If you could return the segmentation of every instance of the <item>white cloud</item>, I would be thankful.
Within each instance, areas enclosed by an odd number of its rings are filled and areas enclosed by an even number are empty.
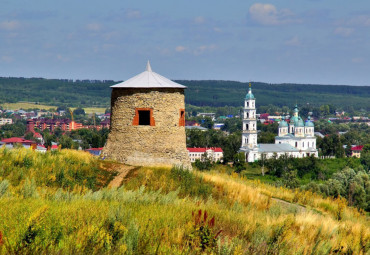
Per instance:
[[[66,62],[70,59],[60,54],[58,54],[57,53],[56,58],[58,61]]]
[[[197,16],[199,17],[194,18],[194,23],[197,24],[203,24],[205,22],[205,18],[201,16]]]
[[[186,47],[180,45],[176,47],[175,50],[177,52],[184,52],[186,49]]]
[[[358,16],[357,16],[349,20],[348,23],[349,25],[362,26],[370,26],[370,16],[366,15],[360,15]]]
[[[213,31],[218,33],[223,31],[222,30],[222,29],[218,27],[214,27],[213,30]]]
[[[284,9],[278,10],[274,5],[270,4],[267,4],[258,3],[254,4],[250,7],[249,12],[251,19],[257,23],[264,25],[276,25],[292,23],[297,23],[301,21],[297,19],[296,20],[294,13],[288,9]]]
[[[136,19],[141,17],[141,12],[138,10],[127,10],[125,13],[126,18],[132,19]]]
[[[87,24],[86,28],[88,29],[86,30],[97,32],[101,30],[102,26],[101,24],[95,23],[89,23],[91,24]]]
[[[197,48],[193,51],[194,55],[200,55],[206,52],[213,51],[217,48],[216,45],[212,44],[210,45],[202,45]]]
[[[353,28],[341,27],[337,27],[334,32],[334,34],[339,35],[344,37],[348,37],[349,36],[353,33],[354,29]]]
[[[217,47],[215,44],[211,44],[209,45],[204,45],[193,47],[186,47],[182,45],[177,46],[175,47],[175,51],[180,53],[184,53],[184,52],[195,55],[200,55],[206,52],[208,52],[213,51],[217,49]]]
[[[14,20],[12,21],[5,21],[0,23],[0,29],[7,30],[15,30],[19,28],[20,27],[20,23],[18,21]]]
[[[299,46],[301,43],[298,37],[299,36],[295,36],[289,40],[285,42],[286,45],[293,46]]]
[[[8,63],[13,61],[13,57],[9,56],[2,56],[1,59],[2,62],[7,62]]]

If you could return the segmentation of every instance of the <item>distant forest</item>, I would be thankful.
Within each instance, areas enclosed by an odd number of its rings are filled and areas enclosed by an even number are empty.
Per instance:
[[[38,102],[58,106],[62,105],[88,107],[109,107],[111,90],[109,86],[119,82],[110,80],[103,81],[97,80],[78,80],[54,79],[32,78],[14,78],[0,77],[0,103],[13,103],[21,101]],[[345,110],[349,107],[356,109],[364,109],[370,112],[370,86],[321,85],[303,84],[271,84],[259,82],[252,82],[253,92],[258,101],[258,106],[263,106],[271,104],[278,106],[291,106],[295,104],[304,105],[319,106],[324,104],[336,106]],[[179,83],[187,86],[186,95],[186,103],[197,106],[210,106],[214,107],[229,106],[242,106],[244,97],[248,89],[248,83],[230,81],[208,80],[197,81],[195,80],[175,80]]]

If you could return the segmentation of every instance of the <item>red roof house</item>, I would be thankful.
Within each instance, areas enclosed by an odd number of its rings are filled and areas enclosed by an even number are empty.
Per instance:
[[[35,143],[34,141],[28,140],[22,138],[16,137],[11,137],[13,138],[9,138],[1,140],[1,142],[5,143],[6,144],[15,144],[17,143],[26,145],[30,145]]]
[[[361,154],[362,151],[364,146],[362,145],[357,145],[359,146],[355,146],[351,148],[352,153],[351,156],[354,157],[360,158]]]

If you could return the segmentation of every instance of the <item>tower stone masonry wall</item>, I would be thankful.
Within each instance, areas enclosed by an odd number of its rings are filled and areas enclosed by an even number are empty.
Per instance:
[[[184,89],[176,88],[113,88],[111,100],[111,127],[107,142],[102,152],[104,157],[122,162],[130,165],[147,166],[163,166],[182,165],[191,169],[190,161],[186,147],[186,140],[185,127],[180,125],[180,110],[185,108],[184,97]],[[155,126],[143,125],[133,125],[136,108],[148,108],[152,109]]]

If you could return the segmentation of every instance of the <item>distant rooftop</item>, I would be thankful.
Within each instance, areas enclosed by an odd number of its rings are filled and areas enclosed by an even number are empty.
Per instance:
[[[298,149],[288,144],[259,144],[258,147],[260,152],[297,152],[298,150]]]
[[[191,129],[205,131],[209,129],[199,126],[185,126],[185,129]]]

